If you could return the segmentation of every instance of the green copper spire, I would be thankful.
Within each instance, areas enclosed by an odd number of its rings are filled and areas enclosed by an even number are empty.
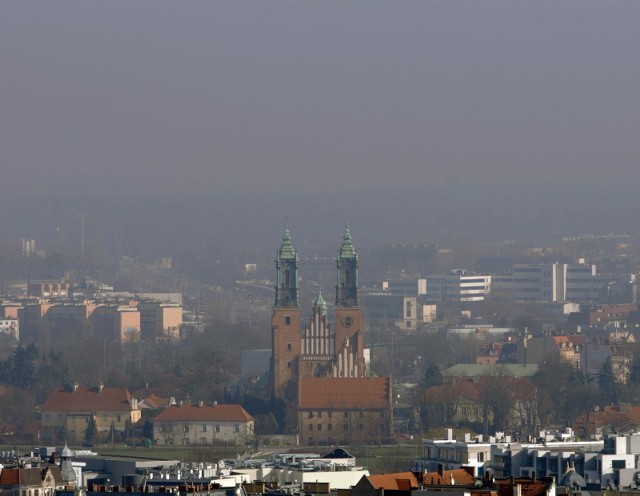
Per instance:
[[[320,290],[316,299],[314,303],[314,308],[318,308],[323,316],[327,316],[327,305],[322,295],[321,290]]]
[[[336,307],[359,307],[358,290],[358,255],[353,243],[348,225],[347,224],[343,237],[343,241],[336,258],[337,272],[336,299]]]
[[[277,253],[276,262],[276,281],[275,308],[289,308],[298,306],[298,292],[297,281],[298,259],[296,251],[291,242],[291,238],[288,226],[286,226],[282,239],[282,243]]]
[[[288,226],[285,226],[285,230],[282,238],[283,242],[278,252],[278,260],[297,260],[297,254],[291,242],[291,238],[290,233]]]
[[[344,259],[348,258],[353,259],[357,259],[358,257],[357,252],[353,245],[351,236],[350,231],[347,224],[343,237],[343,241],[338,254],[338,259]]]

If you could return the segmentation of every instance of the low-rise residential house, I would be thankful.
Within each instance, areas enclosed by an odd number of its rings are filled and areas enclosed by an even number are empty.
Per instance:
[[[415,475],[411,472],[396,473],[369,475],[363,476],[351,491],[349,496],[381,496],[385,495],[402,496],[410,496],[411,492],[420,488],[420,484]]]
[[[532,477],[519,478],[496,479],[494,483],[498,491],[499,496],[556,496],[556,486],[555,479],[547,477],[543,478],[532,474]]]
[[[57,490],[65,489],[66,485],[61,473],[60,467],[55,465],[50,466],[23,468],[0,468],[0,496],[55,496]]]
[[[482,477],[486,474],[485,469],[490,463],[492,443],[495,439],[484,440],[483,436],[473,437],[469,434],[465,434],[464,440],[455,440],[452,429],[445,429],[446,437],[442,439],[424,439],[422,457],[414,461],[414,470],[425,473],[434,473],[445,474],[450,471],[465,468],[471,470],[476,477]]]
[[[390,378],[378,377],[305,377],[300,380],[300,387],[298,409],[298,426],[300,441],[308,445],[327,444],[325,445],[383,442],[392,438],[393,415],[391,401],[391,387]]]
[[[449,381],[442,385],[430,387],[425,393],[419,405],[421,418],[428,425],[459,424],[485,428],[495,423],[497,428],[517,430],[523,432],[530,432],[536,424],[537,419],[536,408],[537,402],[535,385],[527,378],[495,376],[470,379],[460,379]]]
[[[0,334],[4,334],[12,337],[19,341],[19,319],[10,318],[8,319],[0,319]]]
[[[617,405],[608,405],[601,409],[587,411],[580,415],[574,423],[573,429],[578,436],[588,438],[595,435],[600,435],[604,432],[625,431],[631,430],[640,427],[640,406],[635,406],[627,404],[621,404]]]
[[[519,344],[519,359],[520,363],[528,363],[535,364],[540,363],[552,355],[559,356],[561,360],[577,368],[581,367],[582,353],[588,340],[585,335],[548,335],[536,337],[525,337]]]
[[[153,433],[154,439],[157,443],[167,445],[190,445],[195,444],[202,445],[239,443],[244,444],[254,433],[254,419],[242,406],[235,404],[219,404],[207,405],[202,402],[196,405],[191,404],[169,406],[153,419]]]
[[[465,422],[481,424],[485,415],[480,390],[472,381],[465,379],[458,379],[442,385],[433,386],[426,391],[420,404],[421,415],[430,424],[441,424]]]
[[[174,397],[163,397],[157,396],[153,394],[139,401],[139,407],[143,410],[162,410],[169,407],[177,404]]]
[[[42,407],[41,423],[43,440],[50,442],[66,440],[70,443],[81,444],[85,439],[86,431],[93,417],[95,423],[98,436],[105,436],[108,432],[115,436],[122,435],[129,426],[136,423],[141,417],[141,411],[138,406],[137,401],[126,388],[118,387],[105,387],[101,385],[91,388],[75,386],[68,388],[60,388],[53,391]]]
[[[603,327],[606,325],[611,325],[619,328],[623,328],[625,323],[638,311],[638,305],[635,303],[625,303],[619,304],[604,305],[596,308],[586,309],[576,313],[571,314],[569,320],[570,324],[593,327]]]
[[[422,475],[422,485],[427,486],[462,485],[471,485],[476,482],[475,471],[473,467],[469,466],[464,468],[449,470],[444,470],[443,465],[440,465],[437,472],[427,472]]]
[[[479,344],[476,354],[476,364],[485,364],[496,365],[500,359],[503,346],[503,344],[499,342],[491,342],[487,343]]]

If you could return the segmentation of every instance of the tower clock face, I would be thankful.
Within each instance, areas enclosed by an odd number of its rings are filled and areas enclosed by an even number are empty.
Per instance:
[[[342,324],[347,327],[350,327],[353,323],[353,319],[351,316],[347,316],[342,319]]]

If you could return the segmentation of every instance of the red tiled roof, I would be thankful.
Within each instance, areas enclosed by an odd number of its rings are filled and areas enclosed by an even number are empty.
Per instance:
[[[444,477],[437,472],[429,472],[424,474],[423,479],[424,485],[467,485],[475,483],[475,478],[468,472],[464,469],[444,470]]]
[[[375,489],[396,490],[404,490],[408,491],[412,489],[416,489],[420,487],[418,481],[412,472],[403,472],[399,473],[385,474],[367,476],[367,478],[371,484]]]
[[[437,386],[433,386],[426,391],[424,395],[424,400],[431,402],[440,402],[447,398],[456,397],[463,397],[470,400],[479,401],[481,397],[481,393],[478,386],[469,380],[463,379],[458,379],[446,384]]]
[[[141,407],[145,407],[153,409],[165,408],[171,405],[171,398],[160,397],[158,396],[152,395],[140,401]]]
[[[567,337],[572,344],[577,345],[584,345],[588,343],[588,338],[584,335],[572,335]]]
[[[443,385],[429,387],[423,396],[424,400],[433,403],[440,403],[460,398],[464,398],[470,401],[480,402],[487,394],[491,394],[491,387],[497,383],[502,387],[506,388],[515,400],[529,400],[535,397],[536,389],[532,382],[526,378],[522,377],[496,376],[478,377],[477,383],[467,379],[460,378]]]
[[[19,482],[19,469],[15,468],[4,468],[0,473],[0,486],[17,485]]]
[[[494,481],[498,489],[499,496],[512,496],[514,493],[513,488],[519,484],[521,487],[521,492],[522,496],[544,496],[547,492],[551,483],[551,480],[541,480],[539,479],[534,483],[532,479],[524,478],[520,479],[516,478],[513,482],[509,479],[498,479]]]
[[[45,466],[47,467],[27,468],[4,468],[0,473],[0,486],[9,486],[13,485],[28,486],[40,486],[48,471],[50,472],[56,485],[60,485],[64,483],[64,481],[61,475],[60,467],[56,466]]]
[[[201,406],[188,404],[181,406],[174,405],[167,408],[154,418],[154,422],[163,421],[217,421],[240,422],[248,422],[254,419],[242,406],[235,404],[231,404],[205,405]]]
[[[184,392],[174,387],[164,385],[162,386],[146,386],[138,389],[133,392],[134,397],[144,399],[152,396],[157,397],[175,397],[176,399],[184,397]]]
[[[64,411],[68,412],[105,411],[131,411],[131,395],[127,389],[123,387],[103,387],[101,391],[99,387],[91,388],[87,388],[79,387],[74,393],[72,389],[64,388],[60,388],[53,391],[42,407],[42,411]]]
[[[583,435],[596,432],[600,428],[606,425],[612,425],[624,428],[640,426],[640,406],[625,405],[610,405],[605,407],[604,410],[586,412],[580,415],[574,423],[573,427],[575,431]]]
[[[322,377],[300,378],[299,409],[325,409],[329,408],[346,409],[370,408],[377,409],[383,409],[390,408],[390,385],[389,378],[377,377],[352,377],[346,378]]]

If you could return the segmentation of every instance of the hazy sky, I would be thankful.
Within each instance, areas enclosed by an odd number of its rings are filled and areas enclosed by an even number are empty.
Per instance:
[[[544,177],[563,179],[578,178],[590,182],[639,181],[640,169],[640,1],[391,1],[362,0],[270,1],[36,1],[3,1],[0,27],[0,194],[56,192],[163,193],[314,191],[376,188],[386,185],[397,188],[482,182],[506,184]]]

